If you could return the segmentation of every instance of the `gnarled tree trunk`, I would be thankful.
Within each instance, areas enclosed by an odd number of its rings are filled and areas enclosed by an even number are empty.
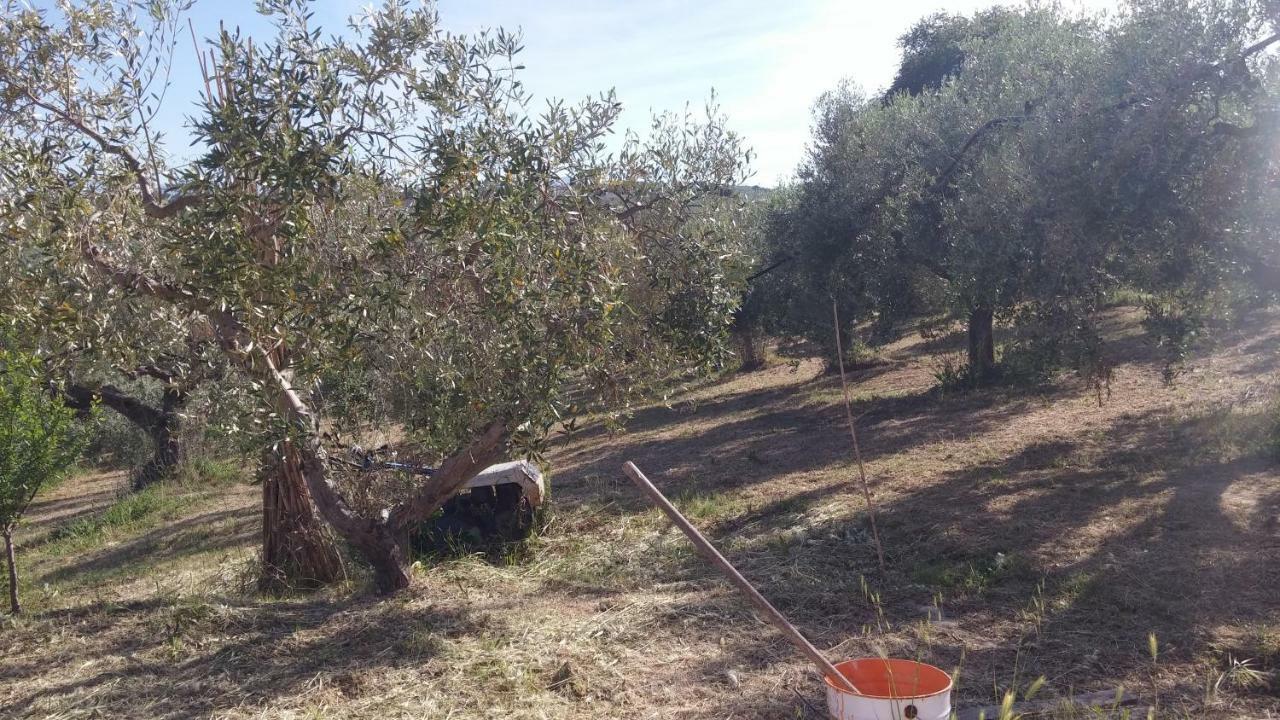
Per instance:
[[[968,322],[968,360],[970,377],[977,382],[982,382],[990,379],[995,371],[994,337],[993,324],[994,313],[990,307],[982,306],[970,310]]]
[[[132,482],[132,489],[138,491],[169,476],[184,460],[185,453],[180,434],[182,420],[181,411],[186,404],[188,398],[186,390],[173,386],[165,386],[161,406],[156,416],[156,422],[147,430],[154,445],[154,456],[135,473]]]
[[[385,510],[376,517],[361,517],[351,509],[329,478],[323,450],[313,433],[304,443],[302,469],[317,508],[328,524],[371,565],[377,590],[383,594],[390,594],[409,587],[409,538],[413,530],[461,489],[471,479],[500,456],[507,440],[508,432],[505,423],[495,422],[469,444],[446,459],[431,477],[407,499]],[[282,387],[282,404],[295,419],[307,424],[309,415],[305,405],[284,379],[277,375]]]
[[[273,452],[269,452],[263,471],[262,571],[259,580],[259,588],[268,592],[279,592],[292,589],[311,589],[336,581],[344,575],[340,555],[313,509],[302,467],[302,458],[296,447],[286,441]]]
[[[410,586],[408,541],[411,531],[500,455],[510,434],[504,422],[494,421],[469,444],[445,459],[438,469],[405,500],[371,517],[363,517],[354,512],[330,477],[325,450],[319,441],[316,417],[292,384],[289,371],[280,371],[281,351],[263,351],[260,344],[257,356],[240,355],[245,369],[273,386],[274,403],[283,417],[301,432],[294,442],[281,443],[281,457],[288,461],[277,463],[268,480],[277,482],[275,487],[264,488],[264,583],[270,587],[273,575],[282,578],[306,578],[320,583],[337,578],[325,573],[341,571],[335,555],[330,565],[328,537],[321,533],[311,510],[311,501],[326,523],[371,565],[377,590],[386,595]],[[270,514],[283,506],[290,515]]]
[[[375,588],[379,594],[391,594],[410,587],[408,533],[399,531],[381,522],[372,521],[367,523],[363,531],[349,534],[346,538],[370,565],[373,571]]]
[[[136,491],[168,477],[182,460],[184,456],[180,435],[181,413],[188,399],[188,393],[184,388],[171,384],[165,385],[160,407],[153,407],[112,385],[93,387],[77,383],[69,383],[65,388],[65,405],[77,410],[88,411],[96,401],[118,413],[148,435],[154,446],[154,456],[133,474],[131,488]]]

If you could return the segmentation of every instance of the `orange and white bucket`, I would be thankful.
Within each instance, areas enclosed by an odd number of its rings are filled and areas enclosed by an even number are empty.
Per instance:
[[[861,658],[836,663],[835,668],[860,690],[862,694],[853,694],[842,688],[830,677],[825,678],[829,710],[833,720],[949,720],[951,708],[952,679],[947,673],[934,666],[907,660],[874,658]]]

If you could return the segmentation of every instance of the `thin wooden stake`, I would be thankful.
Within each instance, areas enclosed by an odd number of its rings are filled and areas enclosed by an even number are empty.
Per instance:
[[[210,84],[208,68],[205,63],[204,57],[195,33],[193,23],[189,16],[188,24],[199,68],[201,72],[206,90],[206,95],[209,101],[213,105],[214,99]]]
[[[833,314],[838,355],[838,363],[845,410],[855,458],[859,473],[861,487],[867,504],[871,528],[880,570],[883,575],[886,571],[886,567],[883,549],[878,531],[875,508],[867,479],[851,407],[851,402],[846,379],[843,350],[837,301],[833,300]]]
[[[649,480],[633,462],[627,461],[623,467],[624,471],[650,498],[692,542],[698,551],[730,580],[764,616],[772,624],[778,629],[810,660],[817,666],[824,676],[841,685],[846,691],[860,695],[864,694],[823,655],[775,608],[734,567],[670,502]]]

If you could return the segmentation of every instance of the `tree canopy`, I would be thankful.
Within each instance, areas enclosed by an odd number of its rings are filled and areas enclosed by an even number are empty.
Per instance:
[[[306,3],[283,0],[263,3],[278,31],[266,42],[223,28],[205,60],[206,90],[192,120],[201,156],[190,164],[169,164],[148,126],[154,89],[179,29],[177,6],[155,2],[143,18],[132,5],[94,0],[70,6],[63,15],[9,6],[0,37],[6,182],[5,233],[26,253],[69,279],[77,328],[94,342],[125,346],[145,338],[124,327],[92,298],[117,298],[169,329],[169,342],[209,341],[260,399],[261,415],[287,461],[279,488],[312,496],[322,517],[372,565],[382,590],[407,585],[405,535],[511,443],[534,454],[548,429],[569,410],[569,395],[618,401],[689,364],[716,362],[737,298],[732,282],[742,274],[733,186],[743,179],[747,152],[716,111],[656,117],[648,137],[627,134],[616,153],[606,148],[621,105],[610,94],[534,111],[515,67],[520,37],[500,30],[467,38],[443,33],[433,11],[393,0],[362,18],[347,37],[327,37],[311,25]],[[356,372],[376,393],[347,393],[346,412],[364,422],[404,421],[417,443],[440,458],[441,469],[370,516],[356,512],[328,466],[318,432],[324,386]],[[51,295],[10,298],[9,313],[48,312]]]
[[[929,17],[904,38],[903,77],[917,78],[882,100],[845,86],[826,94],[816,106],[813,142],[794,188],[768,221],[771,251],[797,257],[771,283],[791,289],[780,326],[827,344],[831,297],[843,304],[841,316],[887,327],[906,317],[943,311],[969,319],[969,373],[980,380],[994,372],[993,316],[1019,322],[1038,354],[1103,375],[1106,367],[1092,319],[1107,291],[1124,286],[1150,293],[1153,316],[1165,310],[1183,317],[1257,268],[1255,248],[1275,246],[1275,229],[1262,208],[1275,205],[1276,187],[1267,181],[1276,136],[1276,28],[1255,5],[1241,2],[1195,3],[1134,3],[1112,19],[1070,16],[1051,6],[985,13],[970,21]],[[956,55],[963,57],[936,73],[918,68],[922,58]]]

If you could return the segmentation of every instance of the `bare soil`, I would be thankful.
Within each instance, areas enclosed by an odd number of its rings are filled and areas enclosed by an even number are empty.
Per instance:
[[[1171,388],[1162,385],[1156,353],[1129,310],[1108,316],[1116,370],[1107,399],[1068,375],[1040,388],[993,388],[943,396],[934,387],[933,368],[960,340],[907,335],[883,350],[885,362],[854,373],[855,410],[887,555],[888,573],[878,573],[843,417],[838,381],[813,360],[779,361],[765,371],[731,376],[680,395],[672,405],[641,408],[621,435],[590,426],[558,441],[550,455],[554,509],[532,547],[502,559],[462,557],[423,566],[412,590],[386,602],[368,595],[358,569],[349,584],[317,594],[268,599],[251,591],[259,502],[251,485],[206,492],[155,526],[109,532],[87,547],[59,537],[58,530],[113,503],[122,477],[103,473],[79,478],[44,496],[19,534],[29,614],[0,624],[0,717],[820,718],[824,702],[817,674],[732,591],[619,473],[623,460],[634,460],[810,638],[833,658],[890,654],[958,670],[957,706],[985,705],[1044,676],[1041,698],[1121,686],[1158,705],[1157,717],[1280,718],[1280,682],[1264,677],[1280,664],[1280,471],[1269,449],[1280,355],[1280,317],[1259,313],[1225,334]]]

